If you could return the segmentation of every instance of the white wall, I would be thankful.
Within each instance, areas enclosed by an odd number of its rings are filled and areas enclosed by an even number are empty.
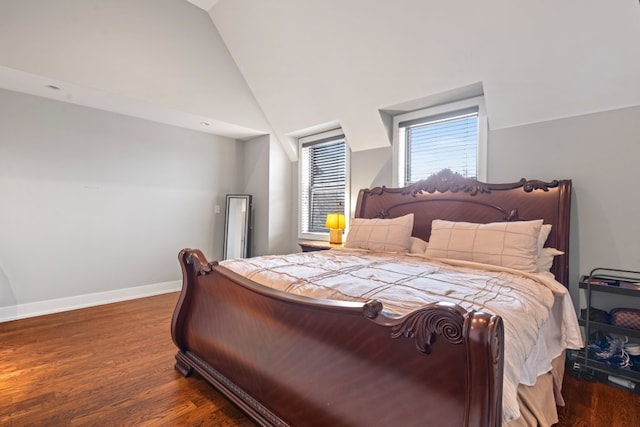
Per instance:
[[[638,183],[638,160],[640,156],[640,107],[634,107],[490,132],[489,147],[489,180],[495,182],[516,180],[522,177],[543,179],[570,178],[573,182],[573,190],[570,273],[574,288],[580,274],[588,274],[591,269],[601,267],[640,270],[640,222],[637,215],[640,210],[640,187]]]
[[[291,244],[292,235],[298,236],[292,232],[291,223],[297,223],[297,217],[293,215],[290,208],[291,202],[295,197],[293,192],[291,162],[281,144],[271,135],[269,150],[269,174],[268,178],[269,186],[269,220],[268,224],[269,242],[268,254],[281,254],[294,252],[298,248],[297,244]]]
[[[243,184],[245,192],[252,195],[253,203],[253,217],[252,222],[253,226],[252,235],[252,255],[263,255],[269,253],[269,183],[268,179],[269,175],[269,136],[262,136],[245,142],[244,171],[245,171]]]
[[[295,217],[290,208],[292,202],[295,198],[292,192],[292,184],[291,163],[279,142],[268,135],[245,141],[244,174],[244,191],[253,196],[254,213],[253,224],[253,255],[279,254],[293,252],[296,248],[296,241],[292,239],[292,227],[291,223],[296,221]]]
[[[383,148],[353,152],[351,154],[351,205],[350,207],[352,214],[355,210],[357,198],[360,189],[367,188],[371,188],[384,185],[388,187],[392,186],[392,148]]]
[[[243,146],[234,140],[41,98],[0,90],[0,308],[96,293],[107,293],[129,288],[180,280],[177,253],[184,247],[202,248],[209,259],[220,259],[222,252],[224,214],[213,214],[216,203],[224,207],[225,193],[242,191]]]

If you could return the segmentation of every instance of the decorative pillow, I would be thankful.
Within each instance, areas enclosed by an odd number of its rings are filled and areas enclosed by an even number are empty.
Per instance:
[[[411,236],[413,237],[410,237],[410,247],[409,252],[415,254],[424,254],[426,251],[428,244],[428,242],[422,239],[415,237]]]
[[[390,219],[372,219],[354,218],[351,222],[344,247],[351,248],[359,248],[379,251],[398,252],[408,252],[411,243],[410,239],[413,227],[414,214],[412,213],[401,217]]]
[[[548,237],[550,233],[552,228],[552,224],[542,224],[538,240],[538,253],[540,254]]]
[[[565,253],[554,248],[543,248],[540,252],[538,257],[537,268],[537,272],[547,272],[551,269],[553,262],[555,256],[564,254]]]
[[[438,220],[433,220],[431,234],[426,252],[426,256],[464,260],[507,267],[529,272],[536,272],[538,257],[538,240],[543,220],[507,222],[500,222],[484,224]]]

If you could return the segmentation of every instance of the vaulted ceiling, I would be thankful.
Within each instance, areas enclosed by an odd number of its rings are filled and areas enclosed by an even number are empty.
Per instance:
[[[484,91],[490,128],[497,129],[640,104],[640,6],[637,0],[535,1],[490,0],[481,2],[470,0],[449,2],[417,0],[374,2],[367,0],[348,0],[298,1],[222,0],[212,8],[210,15],[244,77],[279,137],[326,122],[337,122],[345,128],[352,150],[380,147],[390,144],[378,110],[393,109],[423,99],[481,83]]]
[[[484,91],[490,128],[497,129],[626,107],[640,105],[640,6],[637,0],[588,0],[521,2],[505,0],[442,2],[419,0],[376,2],[368,0],[187,0],[116,0],[105,2],[94,0],[38,0],[4,0],[0,5],[0,86],[74,102],[84,90],[111,106],[103,107],[98,101],[88,105],[202,130],[244,139],[267,132],[277,137],[294,160],[294,137],[319,129],[341,125],[354,151],[389,146],[388,135],[380,111],[404,110],[462,94],[467,87]],[[55,95],[47,85],[63,86]],[[31,79],[37,80],[37,89],[28,90]]]

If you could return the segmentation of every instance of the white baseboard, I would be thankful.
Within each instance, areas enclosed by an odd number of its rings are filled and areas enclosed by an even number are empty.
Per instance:
[[[172,292],[179,291],[181,288],[182,281],[173,281],[109,291],[48,300],[3,307],[0,307],[0,323],[3,322],[48,314],[106,304],[151,296]]]

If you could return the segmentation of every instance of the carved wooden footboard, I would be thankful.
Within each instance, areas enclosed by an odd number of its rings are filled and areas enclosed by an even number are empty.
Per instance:
[[[380,312],[381,305],[375,301],[365,304],[311,299],[288,294],[256,284],[206,259],[200,251],[186,249],[178,255],[184,277],[183,288],[172,321],[172,337],[178,348],[176,368],[186,376],[194,369],[261,425],[375,426],[380,425],[496,426],[501,424],[503,361],[503,328],[501,318],[480,312],[466,312],[456,305],[443,303],[427,306],[401,318],[391,319]]]

